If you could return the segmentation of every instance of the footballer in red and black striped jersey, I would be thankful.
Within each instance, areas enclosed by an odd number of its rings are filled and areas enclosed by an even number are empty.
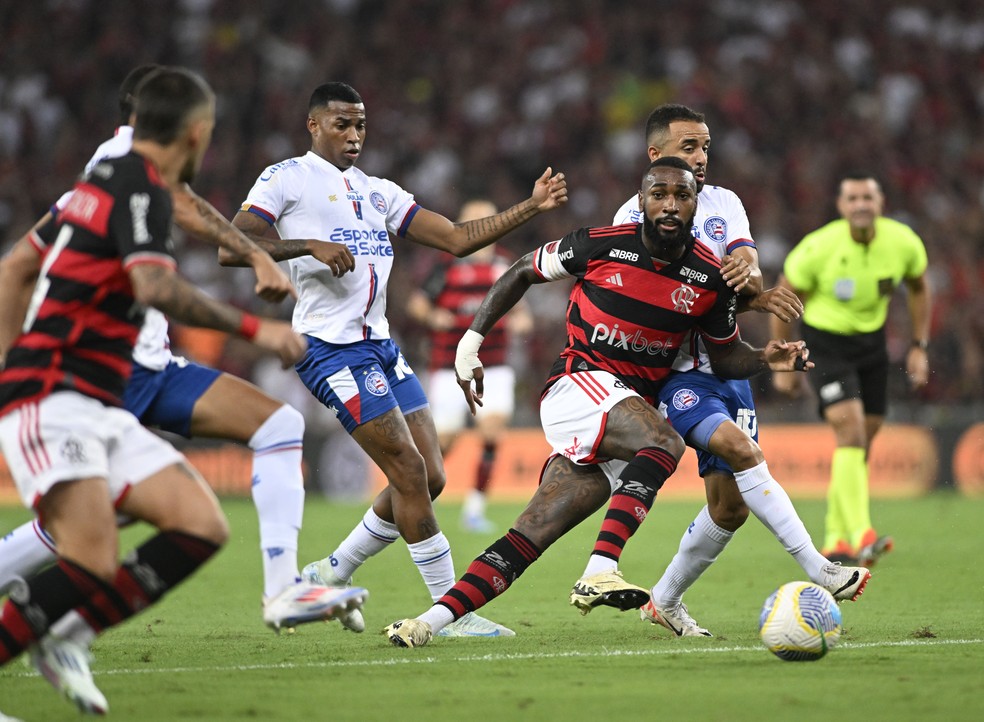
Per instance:
[[[558,377],[575,371],[605,370],[622,379],[650,403],[654,403],[659,386],[670,372],[680,345],[690,330],[697,327],[708,343],[727,344],[737,339],[736,296],[720,275],[720,262],[716,255],[691,236],[689,225],[678,224],[687,250],[679,259],[667,262],[654,257],[642,238],[646,223],[581,229],[536,250],[532,267],[545,280],[558,280],[565,277],[578,278],[571,292],[567,313],[567,344],[552,368],[547,383],[548,388]]]
[[[72,198],[57,218],[40,228],[36,245],[48,248],[21,333],[9,352],[0,379],[0,416],[24,403],[63,389],[75,391],[118,407],[131,370],[133,347],[144,319],[143,307],[136,302],[128,270],[136,264],[151,263],[176,268],[170,240],[171,197],[154,166],[141,155],[133,153],[100,163],[76,185]]]

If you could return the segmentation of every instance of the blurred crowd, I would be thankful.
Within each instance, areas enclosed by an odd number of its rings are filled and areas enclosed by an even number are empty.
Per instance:
[[[312,88],[330,79],[347,81],[364,95],[369,133],[360,168],[402,184],[426,207],[453,217],[464,200],[480,194],[505,207],[527,196],[545,166],[565,171],[572,194],[567,208],[535,220],[502,243],[517,256],[578,226],[604,224],[636,188],[646,161],[643,123],[656,104],[679,101],[705,113],[713,136],[708,181],[737,191],[748,213],[768,284],[774,282],[786,253],[803,235],[835,217],[833,199],[839,174],[857,168],[873,169],[885,188],[888,214],[911,225],[927,243],[935,301],[931,354],[934,379],[918,400],[944,405],[984,402],[984,132],[984,19],[975,0],[793,2],[789,0],[710,0],[633,2],[610,0],[291,0],[0,0],[0,242],[5,250],[69,186],[97,144],[114,130],[118,83],[134,65],[151,62],[187,65],[203,73],[218,94],[220,120],[196,190],[230,218],[265,165],[307,152],[306,107]],[[535,288],[536,331],[514,349],[524,388],[517,422],[536,425],[535,402],[548,366],[562,345],[566,288]],[[218,268],[213,250],[179,237],[183,271],[212,293],[267,314],[289,315],[289,307],[265,307],[253,297],[250,272]],[[422,280],[434,258],[429,250],[397,243],[398,269],[391,283],[391,320],[412,364],[423,370],[427,348],[397,299]],[[176,334],[175,345],[235,373],[269,379],[269,370],[237,344],[216,337]],[[904,301],[899,297],[890,322],[890,349],[901,360],[910,340]],[[743,334],[757,344],[765,340],[765,319],[742,318]],[[758,396],[764,417],[779,403],[764,380]],[[893,400],[911,398],[900,373],[892,382]],[[783,412],[815,420],[807,401]]]

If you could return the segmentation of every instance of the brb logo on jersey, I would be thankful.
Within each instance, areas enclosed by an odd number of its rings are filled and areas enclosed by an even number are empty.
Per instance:
[[[681,389],[674,393],[672,399],[673,407],[680,411],[683,411],[696,405],[699,400],[699,396],[691,389]]]
[[[375,210],[384,215],[386,214],[388,206],[385,197],[377,191],[373,191],[370,195],[370,203]]]
[[[364,383],[367,391],[376,396],[384,396],[389,390],[388,384],[384,375],[380,371],[373,370],[367,375]]]
[[[674,304],[674,312],[690,314],[696,300],[700,296],[689,286],[684,285],[674,291],[669,295]]]
[[[671,347],[664,341],[659,339],[652,341],[643,336],[641,330],[637,329],[633,335],[620,330],[617,323],[611,328],[600,322],[593,327],[593,332],[589,343],[602,342],[613,347],[629,351],[644,352],[650,355],[666,355]]]
[[[724,241],[727,235],[727,223],[724,218],[717,216],[712,216],[705,221],[704,226],[704,233],[711,239],[718,242]]]

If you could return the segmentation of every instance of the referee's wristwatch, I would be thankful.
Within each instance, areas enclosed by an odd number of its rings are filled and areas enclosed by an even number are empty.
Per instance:
[[[928,340],[913,339],[911,343],[911,348],[918,348],[924,351],[928,351]]]

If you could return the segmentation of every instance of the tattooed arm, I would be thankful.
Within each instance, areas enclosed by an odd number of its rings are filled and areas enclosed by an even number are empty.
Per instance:
[[[354,269],[354,256],[345,244],[309,239],[282,239],[268,235],[271,226],[264,220],[252,213],[239,211],[233,219],[233,224],[237,230],[247,236],[274,259],[280,261],[306,256],[310,256],[324,263],[336,277]],[[240,258],[220,247],[219,252],[219,263],[224,266],[240,266],[245,265]]]
[[[289,323],[267,319],[260,319],[214,299],[200,291],[197,287],[179,276],[172,268],[154,263],[139,263],[131,266],[128,271],[137,302],[156,308],[172,318],[188,325],[209,328],[238,334],[250,340],[259,347],[279,355],[284,368],[300,360],[306,350],[305,338],[293,332]]]
[[[187,233],[219,247],[240,260],[241,264],[253,267],[257,280],[255,291],[258,296],[267,301],[282,301],[288,294],[296,298],[296,293],[287,276],[270,256],[253,241],[233,225],[208,202],[193,192],[186,183],[171,189],[175,223]]]
[[[421,208],[413,218],[407,230],[407,238],[414,242],[448,252],[458,257],[465,256],[496,241],[507,233],[525,223],[539,213],[557,208],[567,202],[567,192],[566,181],[563,173],[552,174],[551,168],[547,168],[544,173],[535,183],[532,197],[500,213],[480,219],[458,223],[454,223],[442,215]]]

